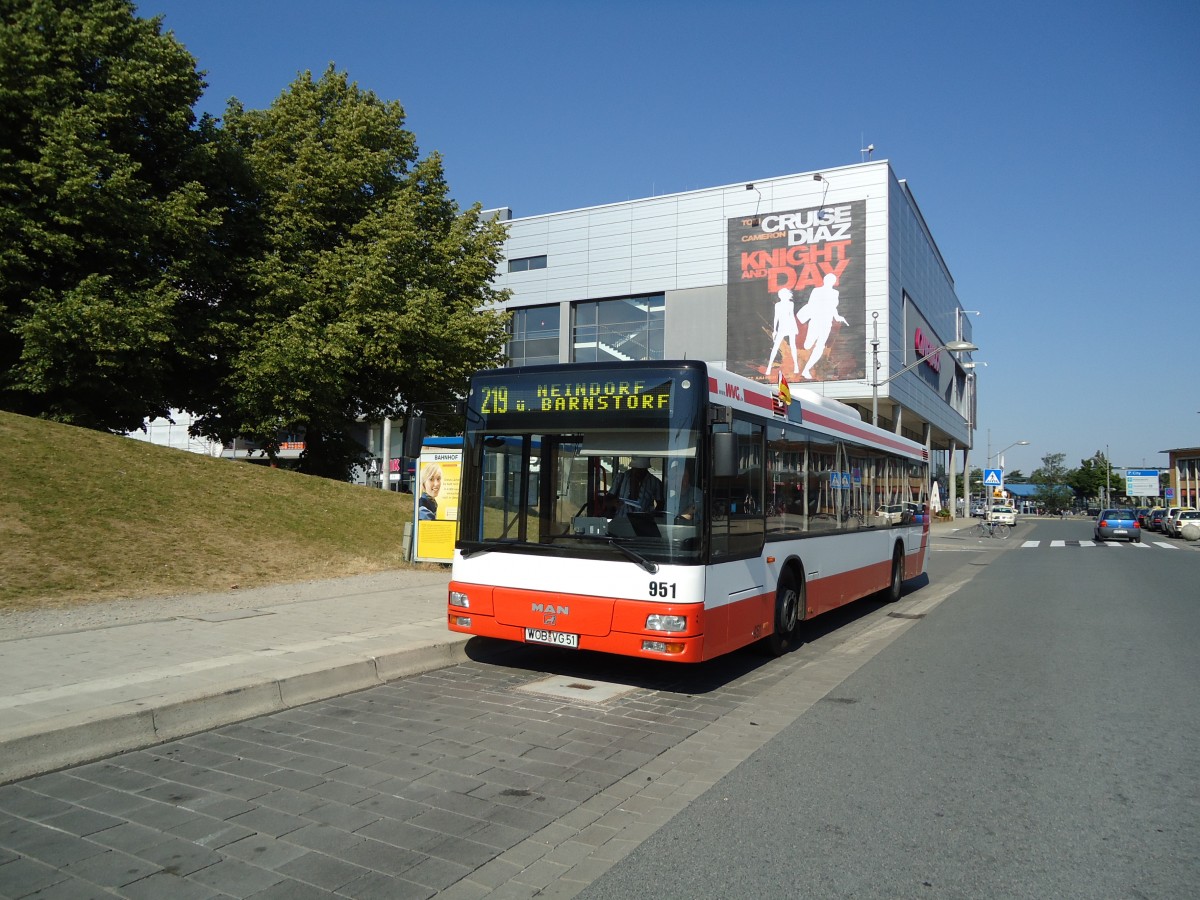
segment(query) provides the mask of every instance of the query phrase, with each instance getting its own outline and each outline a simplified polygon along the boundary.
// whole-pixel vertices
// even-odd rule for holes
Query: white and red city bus
[[[472,378],[464,437],[459,530],[449,591],[448,628],[463,633],[664,660],[698,662],[758,641],[777,655],[795,643],[801,621],[874,593],[897,600],[902,581],[923,573],[928,535],[929,454],[923,445],[865,423],[852,407],[797,388],[785,403],[778,389],[693,360],[523,367],[479,372]],[[633,462],[646,467],[660,487],[641,491],[642,508],[617,503],[616,484]]]

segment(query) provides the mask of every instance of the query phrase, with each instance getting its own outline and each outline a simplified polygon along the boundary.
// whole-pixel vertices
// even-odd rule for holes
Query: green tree
[[[357,421],[413,411],[425,412],[433,429],[460,428],[451,401],[464,396],[470,371],[500,363],[506,341],[505,316],[487,310],[506,296],[491,286],[504,235],[503,225],[482,215],[478,205],[462,212],[449,197],[439,155],[419,156],[414,134],[405,129],[402,106],[359,88],[331,66],[318,80],[304,73],[266,110],[250,111],[231,101],[225,114],[222,145],[240,149],[257,192],[239,215],[254,219],[262,239],[244,262],[246,289],[222,298],[203,341],[215,368],[187,404],[199,416],[197,431],[227,442],[237,436],[260,440],[272,448],[280,432],[303,433],[307,448],[300,463],[306,472],[344,478],[365,450],[352,439]]]
[[[1042,465],[1031,474],[1029,482],[1038,486],[1034,499],[1037,503],[1048,512],[1055,512],[1069,507],[1073,498],[1073,492],[1068,485],[1068,477],[1069,473],[1064,464],[1066,454],[1054,453],[1042,456]]]
[[[147,416],[166,414],[187,372],[176,350],[186,345],[179,331],[191,300],[184,289],[198,248],[206,246],[221,214],[193,173],[202,140],[191,111],[204,86],[191,55],[169,34],[162,34],[159,19],[137,19],[130,0],[1,0],[0,17],[0,408],[94,428],[121,431],[137,428]]]
[[[1069,473],[1068,482],[1080,496],[1100,502],[1111,493],[1112,497],[1124,492],[1124,479],[1113,471],[1104,453],[1097,451],[1092,458],[1082,460],[1079,467]]]

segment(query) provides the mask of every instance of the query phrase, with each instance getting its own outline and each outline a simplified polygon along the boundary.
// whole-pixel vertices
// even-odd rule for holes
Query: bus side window
[[[734,475],[714,477],[712,487],[713,507],[712,530],[712,548],[714,556],[738,556],[761,552],[765,531],[762,504],[764,471],[763,460],[763,430],[761,426],[736,419],[732,427],[737,436],[738,472]]]

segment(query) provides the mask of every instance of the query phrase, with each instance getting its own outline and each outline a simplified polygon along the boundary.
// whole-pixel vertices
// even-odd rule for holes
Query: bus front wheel
[[[804,612],[805,592],[803,577],[795,575],[793,571],[789,569],[782,574],[777,587],[775,599],[774,632],[766,638],[766,647],[772,656],[780,656],[787,652],[796,642],[801,620]]]

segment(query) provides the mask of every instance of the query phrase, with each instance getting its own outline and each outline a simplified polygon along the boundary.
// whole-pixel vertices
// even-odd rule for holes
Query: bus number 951
[[[654,582],[649,582],[649,595],[653,597],[670,598],[674,599],[676,596],[676,583]]]

